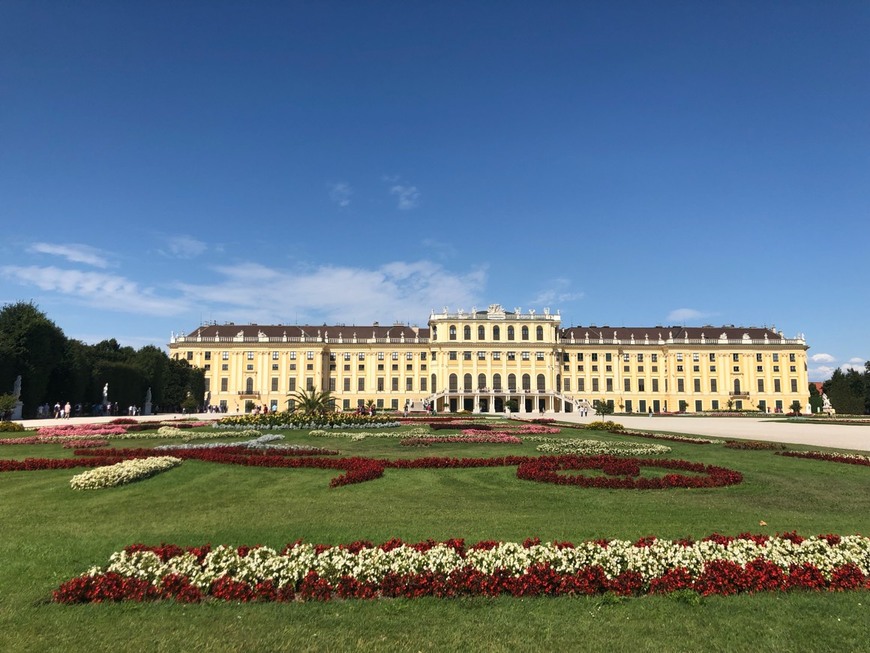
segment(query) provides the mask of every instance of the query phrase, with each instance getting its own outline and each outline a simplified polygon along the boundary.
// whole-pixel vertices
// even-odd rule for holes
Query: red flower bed
[[[562,485],[616,489],[655,489],[679,487],[716,487],[737,484],[742,481],[742,475],[738,472],[724,468],[681,460],[629,459],[607,456],[544,456],[531,459],[519,465],[517,472],[519,478]],[[671,469],[692,472],[699,475],[671,474],[654,478],[640,477],[640,467]],[[568,470],[579,470],[600,469],[606,476],[566,475],[559,473]]]
[[[729,596],[741,593],[778,592],[791,590],[850,591],[869,589],[868,580],[856,565],[848,564],[834,569],[828,581],[817,567],[808,564],[793,566],[787,573],[769,561],[753,560],[742,566],[731,561],[716,560],[707,562],[702,573],[694,579],[685,568],[671,569],[650,581],[646,590],[642,576],[636,571],[625,571],[610,579],[599,566],[591,566],[574,573],[559,573],[546,563],[533,565],[516,577],[500,568],[489,574],[465,566],[448,575],[432,572],[401,574],[387,572],[380,582],[363,582],[347,575],[332,583],[311,570],[296,587],[291,584],[278,588],[269,580],[252,584],[224,576],[213,582],[205,595],[183,576],[166,575],[157,587],[145,581],[109,573],[78,577],[62,584],[53,594],[53,601],[67,604],[130,601],[138,602],[169,599],[181,602],[197,602],[206,599],[241,602],[298,601],[328,601],[332,599],[419,598],[423,597],[454,598],[481,596],[490,597],[505,595],[517,597],[598,595],[608,592],[621,596],[637,596],[645,594],[664,594],[688,589],[704,596]]]
[[[487,467],[517,466],[517,477],[526,480],[559,484],[616,489],[647,489],[716,487],[740,483],[743,475],[733,470],[681,460],[638,459],[609,456],[510,456],[487,458],[426,457],[414,459],[383,460],[358,457],[342,458],[312,457],[308,451],[255,449],[230,445],[205,449],[174,449],[171,454],[179,458],[226,464],[260,467],[306,468],[341,470],[345,472],[330,481],[330,487],[337,487],[381,478],[385,469],[453,469]],[[130,459],[165,455],[165,451],[143,448],[111,449],[77,449],[74,454],[88,458],[52,459],[0,460],[0,471],[12,471],[102,466]],[[654,478],[640,476],[640,467],[662,468],[690,472],[694,475],[672,474]],[[584,469],[600,469],[606,476],[563,475],[559,472]]]
[[[859,457],[841,454],[810,451],[811,452],[789,451],[776,452],[776,455],[809,459],[821,460],[855,465],[870,466],[870,460],[866,457]]]
[[[492,430],[492,426],[482,422],[464,422],[448,421],[446,422],[440,422],[430,423],[429,425],[431,430],[456,430],[471,429],[481,431],[488,431]]]

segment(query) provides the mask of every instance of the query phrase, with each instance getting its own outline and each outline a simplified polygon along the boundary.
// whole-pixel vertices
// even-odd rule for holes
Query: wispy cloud
[[[454,305],[471,305],[477,303],[486,281],[486,268],[476,268],[463,273],[452,272],[435,263],[427,261],[406,262],[396,261],[371,269],[340,266],[321,266],[309,269],[281,270],[254,263],[218,267],[213,270],[222,278],[216,284],[204,285],[182,284],[178,286],[185,295],[221,307],[224,318],[244,321],[317,323],[321,322],[369,324],[373,321],[423,321],[431,309],[447,302]],[[251,293],[252,286],[266,290],[270,300],[265,306],[262,300],[263,293]]]
[[[337,182],[329,185],[329,194],[330,200],[336,204],[341,208],[345,208],[349,206],[351,202],[351,197],[354,191],[350,185],[344,182]]]
[[[701,321],[711,316],[713,314],[690,308],[680,308],[671,311],[667,317],[667,321],[677,324],[681,324]]]
[[[390,194],[396,196],[398,200],[397,208],[401,210],[410,210],[419,206],[420,194],[416,186],[412,186],[397,184],[390,187]]]
[[[836,358],[830,354],[824,353],[818,353],[810,356],[810,360],[815,363],[832,363],[836,362]]]
[[[53,267],[25,266],[5,266],[0,269],[0,276],[24,285],[34,286],[44,291],[55,292],[93,307],[111,311],[160,316],[168,316],[181,314],[190,310],[190,302],[179,299],[157,296],[152,289],[140,287],[137,283],[122,276]]]
[[[560,308],[559,304],[566,304],[581,299],[585,296],[584,292],[574,289],[571,280],[564,278],[557,278],[550,281],[547,289],[540,290],[530,303],[534,306],[552,307],[555,310]]]
[[[808,380],[812,382],[822,382],[828,380],[837,368],[826,365],[822,365],[814,367],[808,367]]]
[[[35,243],[28,247],[28,252],[59,256],[73,263],[81,263],[95,267],[101,268],[105,268],[109,267],[109,262],[105,254],[99,250],[91,246],[82,244],[59,244],[39,242]]]
[[[171,258],[182,259],[190,259],[198,257],[208,250],[208,245],[204,242],[194,237],[187,235],[175,235],[167,238],[165,249],[158,250],[163,255]]]

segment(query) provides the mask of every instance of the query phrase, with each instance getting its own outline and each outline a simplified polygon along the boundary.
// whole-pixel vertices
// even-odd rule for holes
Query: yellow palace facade
[[[508,311],[495,303],[484,310],[431,312],[427,327],[393,326],[203,325],[190,334],[172,334],[169,354],[205,370],[207,403],[232,412],[248,412],[256,406],[279,410],[293,407],[292,393],[303,390],[330,390],[337,410],[353,410],[371,404],[379,409],[420,411],[431,404],[437,412],[499,413],[510,410],[522,413],[590,411],[596,402],[608,402],[616,412],[692,412],[730,410],[790,411],[794,401],[805,407],[808,401],[807,346],[804,337],[787,338],[772,328],[722,326],[686,327],[638,327],[578,326],[561,328],[559,313]]]

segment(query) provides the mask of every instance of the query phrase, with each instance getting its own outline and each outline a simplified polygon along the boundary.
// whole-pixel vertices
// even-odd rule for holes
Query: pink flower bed
[[[63,448],[72,449],[83,449],[103,447],[109,444],[108,440],[102,439],[77,439],[75,440],[69,440],[64,442],[62,446]]]
[[[451,443],[474,443],[497,444],[522,444],[522,440],[516,436],[505,433],[489,433],[487,432],[477,433],[467,430],[462,432],[462,435],[453,436],[404,438],[399,442],[404,446],[427,446],[432,444]]]

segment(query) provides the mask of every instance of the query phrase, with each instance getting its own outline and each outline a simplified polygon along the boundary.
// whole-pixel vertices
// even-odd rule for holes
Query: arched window
[[[472,376],[469,372],[464,375],[463,382],[463,386],[465,390],[471,390],[473,389],[472,384]]]
[[[537,374],[537,390],[542,391],[546,390],[546,382],[544,374]]]
[[[512,373],[508,375],[508,388],[510,392],[515,392],[517,388],[516,381],[516,375]]]
[[[479,341],[485,340],[485,328],[483,325],[479,325],[481,326],[478,326],[478,335],[477,337]]]
[[[478,375],[478,389],[482,389],[487,387],[486,382],[486,375],[482,373]]]
[[[515,340],[515,330],[513,326],[508,326],[507,334],[507,338],[510,342],[511,341]]]
[[[449,391],[456,391],[458,388],[458,378],[456,374],[450,374],[449,379]]]
[[[471,328],[469,325],[465,325],[463,331],[464,335],[463,336],[464,340],[470,340],[471,338]]]
[[[522,389],[525,390],[531,390],[530,375],[528,374],[523,374],[522,379]]]
[[[449,339],[452,340],[456,340],[457,336],[457,332],[456,327],[455,325],[450,325],[449,330]]]
[[[501,379],[501,375],[497,373],[493,375],[493,389],[496,391],[501,391],[502,389]]]
[[[544,331],[543,326],[539,325],[536,329],[536,337],[538,341],[543,341],[544,339]]]
[[[556,390],[557,392],[561,392],[562,388],[562,384],[561,375],[557,375],[556,378]]]
[[[496,326],[493,327],[493,340],[496,341],[500,340],[500,327],[496,325]]]
[[[740,392],[740,380],[738,379],[734,379],[734,394],[739,396]]]
[[[431,390],[433,393],[437,392],[437,377],[435,373],[431,374]]]
[[[529,340],[529,330],[527,326],[523,326],[521,330],[521,339],[525,341],[525,340]]]
[[[253,386],[254,382],[253,378],[248,377],[246,381],[246,394],[253,394],[254,391]]]

